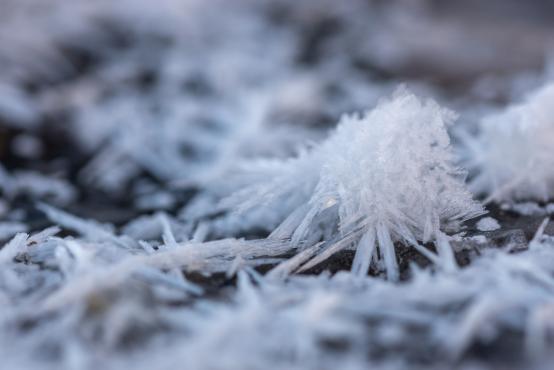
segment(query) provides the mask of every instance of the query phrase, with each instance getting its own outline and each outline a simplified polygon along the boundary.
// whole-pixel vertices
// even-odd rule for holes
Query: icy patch
[[[476,226],[479,231],[492,231],[496,230],[500,228],[500,225],[497,220],[491,217],[484,217],[477,222]]]

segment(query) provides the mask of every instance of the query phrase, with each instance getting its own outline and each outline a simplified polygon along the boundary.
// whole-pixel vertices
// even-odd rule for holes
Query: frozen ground
[[[554,7],[547,1],[472,1],[268,0],[144,0],[3,0],[0,4],[0,369],[368,369],[551,369],[554,343],[554,226],[548,219],[554,211],[554,85],[553,79]]]

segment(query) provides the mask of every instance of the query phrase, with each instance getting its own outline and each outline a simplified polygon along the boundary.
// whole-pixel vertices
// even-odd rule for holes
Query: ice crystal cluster
[[[344,115],[331,137],[310,152],[299,157],[273,166],[274,175],[260,172],[252,183],[222,202],[227,205],[258,207],[264,205],[291,213],[272,235],[273,238],[290,238],[294,246],[310,247],[321,240],[327,242],[321,256],[326,256],[357,243],[357,252],[352,269],[362,275],[366,275],[373,256],[377,256],[376,248],[390,278],[397,279],[399,274],[393,242],[400,242],[418,249],[434,262],[440,261],[445,268],[452,268],[454,263],[451,251],[441,227],[451,226],[481,214],[482,208],[465,188],[463,172],[454,165],[447,127],[455,118],[454,113],[429,100],[423,101],[405,89],[400,89],[389,99],[381,101],[376,108],[363,114]],[[420,244],[435,240],[439,257],[433,254]],[[303,182],[295,182],[298,176],[305,178]]]
[[[539,200],[546,201],[552,198],[554,186],[554,158],[550,152],[554,141],[554,84],[548,83],[527,96],[524,102],[514,104],[497,113],[492,114],[483,118],[479,126],[480,132],[478,136],[469,136],[466,140],[468,151],[468,167],[476,171],[476,175],[470,182],[469,186],[476,193],[488,195],[490,199],[497,201],[532,200]]]
[[[0,12],[0,368],[29,370],[152,369],[244,370],[401,369],[551,369],[554,340],[554,230],[549,218],[554,212],[553,146],[554,88],[551,72],[537,70],[554,48],[552,7],[548,1],[490,0],[486,2],[327,0],[157,0],[2,0]]]

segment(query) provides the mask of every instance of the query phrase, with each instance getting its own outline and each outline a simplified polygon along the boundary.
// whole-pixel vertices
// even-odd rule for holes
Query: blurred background
[[[546,0],[494,0],[482,1],[396,0],[392,1],[364,0],[265,0],[161,0],[154,2],[143,0],[0,0],[0,188],[3,195],[0,205],[0,218],[26,223],[37,229],[46,221],[33,209],[35,200],[43,200],[89,218],[121,224],[145,212],[161,210],[180,214],[194,194],[217,184],[245,159],[292,156],[303,146],[323,139],[342,113],[371,108],[379,98],[390,93],[401,83],[462,113],[458,125],[475,125],[473,118],[485,111],[498,109],[554,75],[550,55],[554,41],[554,3]]]

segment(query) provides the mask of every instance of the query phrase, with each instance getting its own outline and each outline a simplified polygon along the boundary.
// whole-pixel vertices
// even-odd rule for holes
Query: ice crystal
[[[551,154],[551,149],[554,142],[554,84],[550,83],[533,92],[523,102],[514,104],[499,112],[483,118],[479,127],[479,132],[476,136],[467,134],[463,135],[467,156],[465,165],[476,174],[469,183],[470,189],[476,193],[487,195],[489,200],[502,201],[526,200],[530,199],[546,201],[554,195],[554,158]]]

